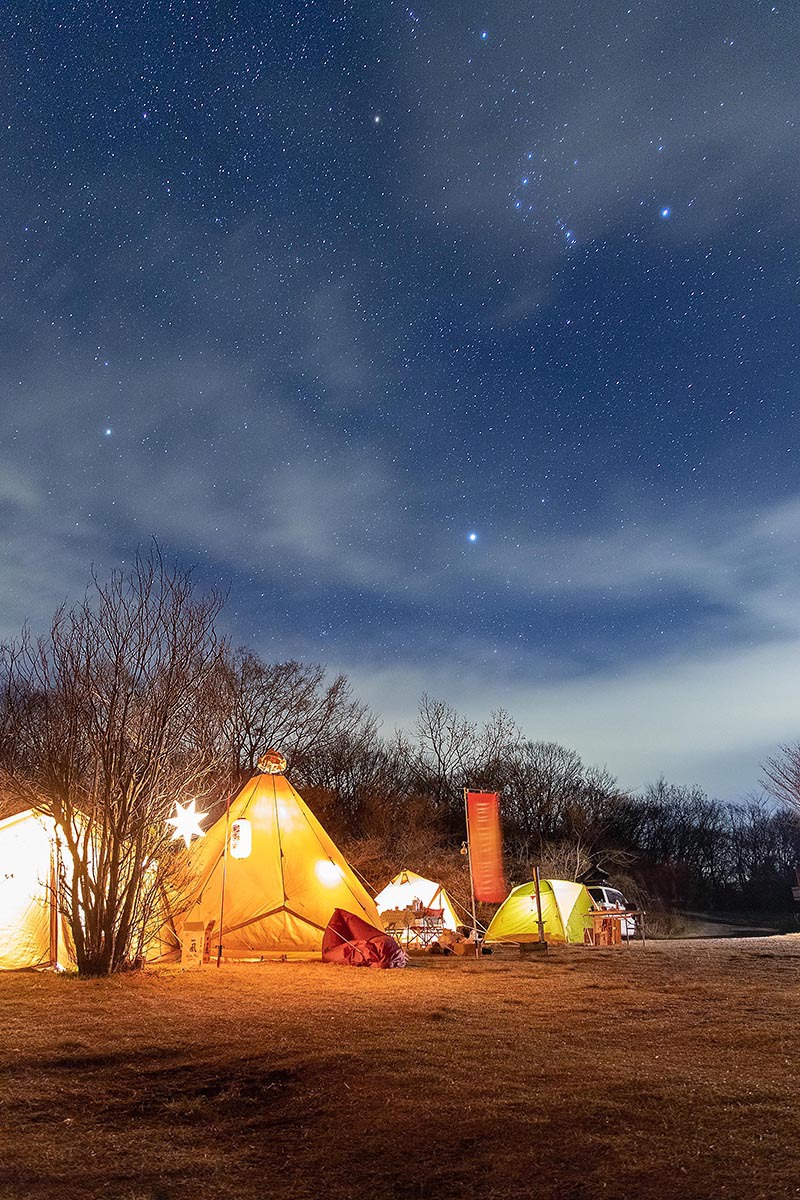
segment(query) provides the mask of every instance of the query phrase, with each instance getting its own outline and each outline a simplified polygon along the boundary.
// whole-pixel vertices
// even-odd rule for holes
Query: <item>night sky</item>
[[[165,551],[229,592],[225,629],[275,662],[296,656],[345,671],[390,729],[410,722],[423,689],[478,718],[503,704],[533,737],[560,740],[635,788],[661,774],[732,798],[755,786],[763,757],[800,733],[800,432],[797,421],[800,170],[800,10],[793,0],[582,0],[372,2],[12,3],[0,15],[2,256],[0,274],[0,637],[15,634],[26,617],[40,631],[59,601],[81,595],[92,561],[105,574],[155,535]]]

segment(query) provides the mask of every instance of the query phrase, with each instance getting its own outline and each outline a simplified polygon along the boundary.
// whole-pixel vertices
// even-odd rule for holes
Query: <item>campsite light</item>
[[[330,859],[325,859],[317,861],[315,872],[320,882],[326,886],[330,887],[334,887],[341,883],[343,876],[343,872],[340,865]]]
[[[208,813],[196,813],[196,801],[192,800],[186,807],[181,806],[179,802],[175,801],[176,813],[175,817],[168,818],[166,823],[175,827],[172,836],[172,841],[182,837],[187,848],[189,848],[193,836],[204,837],[205,833],[199,824],[207,818]]]
[[[246,859],[250,857],[252,850],[252,827],[250,821],[245,818],[239,818],[232,823],[231,828],[229,846],[231,856],[236,859]]]
[[[257,764],[259,772],[270,774],[282,774],[286,771],[287,761],[285,757],[281,752],[274,749],[270,749],[263,754],[259,759]]]

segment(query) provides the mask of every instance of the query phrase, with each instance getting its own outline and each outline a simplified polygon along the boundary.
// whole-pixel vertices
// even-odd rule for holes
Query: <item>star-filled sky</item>
[[[505,705],[531,737],[561,740],[635,788],[661,774],[732,798],[756,785],[763,756],[800,734],[800,431],[797,424],[800,171],[800,11],[792,0],[502,0],[242,2],[8,2],[0,16],[1,257],[0,264],[0,637],[43,626],[59,601],[80,596],[92,562],[106,573],[155,535],[165,551],[229,591],[225,629],[273,661],[300,656],[347,672],[390,729],[410,722],[423,689],[478,718]]]

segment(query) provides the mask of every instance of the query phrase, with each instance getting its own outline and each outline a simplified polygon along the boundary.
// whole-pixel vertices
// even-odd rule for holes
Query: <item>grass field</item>
[[[663,943],[618,950],[560,949],[542,961],[423,959],[404,971],[374,972],[309,964],[234,965],[191,972],[172,969],[98,982],[29,974],[1,976],[0,1193],[3,1197],[136,1200],[247,1198],[426,1200],[517,1198],[773,1198],[800,1195],[799,1102],[800,935],[744,941]]]

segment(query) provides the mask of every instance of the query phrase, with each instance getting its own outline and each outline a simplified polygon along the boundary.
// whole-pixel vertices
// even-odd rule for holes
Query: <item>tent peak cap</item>
[[[275,775],[285,773],[287,765],[286,757],[278,749],[269,749],[258,759],[257,768],[260,773]]]

